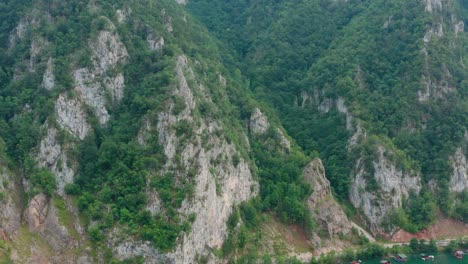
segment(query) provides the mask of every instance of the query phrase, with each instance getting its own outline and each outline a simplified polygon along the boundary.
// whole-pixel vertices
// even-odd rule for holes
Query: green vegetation
[[[433,222],[436,205],[449,216],[460,217],[464,202],[454,204],[455,198],[447,189],[451,170],[449,158],[461,144],[468,119],[466,80],[468,76],[459,61],[467,61],[463,55],[467,39],[465,35],[459,37],[453,46],[449,43],[453,36],[451,32],[439,40],[434,40],[428,47],[429,56],[426,62],[421,54],[423,35],[433,22],[421,2],[395,1],[265,1],[259,2],[245,1],[236,2],[196,0],[189,2],[189,10],[196,16],[228,47],[236,51],[236,63],[249,79],[250,88],[257,96],[277,110],[282,123],[288,132],[306,153],[319,152],[336,196],[345,203],[348,196],[351,169],[362,154],[369,165],[376,155],[372,150],[374,143],[366,141],[350,152],[346,146],[351,133],[345,129],[345,117],[336,110],[335,105],[339,97],[343,99],[349,111],[367,132],[371,139],[390,147],[395,163],[403,170],[413,170],[422,174],[424,189],[431,179],[439,185],[439,191],[433,195],[424,193],[426,199],[418,200],[417,204],[427,209],[424,213],[414,210],[416,202],[409,201],[402,212],[406,215],[399,219],[402,227],[410,231],[419,230]],[[450,82],[457,89],[442,99],[432,99],[426,102],[419,102],[417,92],[422,89],[421,76],[429,74],[434,79],[443,79],[443,67],[447,67],[452,76]],[[367,190],[376,191],[378,187],[372,176],[372,166],[367,165],[369,185]],[[457,10],[461,17],[466,17],[466,6],[461,0]],[[317,111],[319,105],[328,100],[329,110]]]

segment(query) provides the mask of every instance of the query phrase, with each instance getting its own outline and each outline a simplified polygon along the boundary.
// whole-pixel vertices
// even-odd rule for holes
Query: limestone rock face
[[[453,169],[453,172],[450,183],[450,190],[456,192],[462,192],[468,189],[468,160],[461,147],[459,147],[451,158],[452,165]]]
[[[121,259],[125,259],[131,256],[144,256],[145,262],[143,263],[152,264],[171,263],[175,263],[162,254],[159,254],[158,251],[153,248],[149,242],[139,242],[127,241],[120,244],[115,249],[115,254],[117,258]]]
[[[20,210],[21,206],[19,203],[19,199],[18,195],[20,194],[15,188],[10,173],[6,169],[1,163],[2,162],[0,159],[0,191],[3,195],[1,196],[0,203],[0,240],[10,240],[15,237],[17,231],[21,224],[21,212]]]
[[[73,98],[69,98],[65,95],[61,94],[58,98],[55,105],[55,109],[57,121],[61,126],[61,127],[77,137],[81,140],[85,138],[88,133],[90,126],[87,122],[87,118],[82,103],[77,99]]]
[[[40,232],[44,230],[46,220],[48,211],[48,199],[45,195],[41,193],[33,197],[30,202],[26,210],[25,216],[28,226],[30,232]]]
[[[266,132],[269,129],[270,125],[267,117],[257,108],[255,108],[251,116],[249,125],[250,131],[250,133],[254,135],[258,134],[262,134]]]
[[[307,165],[304,171],[304,180],[312,185],[313,191],[307,200],[308,207],[311,212],[313,217],[328,233],[331,239],[340,233],[345,234],[349,233],[352,227],[351,223],[338,203],[334,199],[332,195],[329,182],[325,175],[325,170],[320,159],[316,158]]]
[[[291,150],[291,144],[290,142],[279,128],[277,128],[276,131],[278,136],[280,140],[280,144],[284,151],[284,152],[289,153]]]
[[[96,70],[103,72],[113,67],[119,63],[125,60],[128,56],[128,52],[116,33],[113,33],[109,31],[101,31],[98,35],[97,39],[90,44],[93,54],[92,60],[94,66]]]
[[[155,33],[149,33],[147,37],[147,43],[149,48],[154,51],[161,49],[164,45],[164,38],[156,35]]]
[[[57,194],[64,196],[64,188],[66,184],[73,182],[74,172],[73,168],[69,168],[69,159],[67,156],[65,151],[58,141],[57,136],[58,130],[52,127],[47,129],[47,136],[41,140],[39,152],[37,157],[38,165],[42,167],[49,168],[53,173],[55,175],[57,187]]]
[[[408,197],[410,191],[419,192],[421,188],[420,178],[419,175],[413,172],[404,172],[396,167],[394,163],[387,158],[384,154],[386,150],[382,146],[378,146],[377,151],[377,156],[372,163],[374,173],[368,177],[373,177],[377,183],[378,190],[368,190],[367,185],[369,180],[366,177],[367,172],[362,160],[363,159],[359,159],[356,166],[356,172],[351,183],[350,190],[350,199],[354,206],[361,209],[369,221],[371,229],[374,233],[378,231],[380,223],[389,211],[397,207],[401,207],[402,201]]]
[[[48,58],[50,59],[48,60],[46,70],[43,76],[42,86],[47,90],[53,90],[53,89],[55,86],[55,76],[53,70],[53,62],[52,58]]]
[[[234,206],[253,197],[258,191],[258,184],[254,180],[247,162],[242,157],[236,162],[232,161],[240,155],[235,145],[228,143],[222,135],[222,127],[215,121],[201,118],[196,121],[193,112],[199,100],[210,100],[209,95],[202,84],[197,84],[192,87],[188,85],[188,79],[192,83],[197,82],[188,59],[184,54],[177,58],[174,74],[178,84],[174,87],[173,95],[183,99],[185,108],[177,114],[173,113],[174,103],[170,104],[165,111],[158,114],[157,125],[150,122],[156,118],[147,118],[143,124],[138,135],[139,143],[144,145],[148,134],[157,132],[159,143],[163,147],[167,160],[161,175],[171,170],[176,178],[187,177],[185,170],[175,171],[171,169],[177,164],[187,168],[197,168],[193,177],[194,192],[192,196],[185,199],[178,211],[181,217],[185,218],[192,214],[196,216],[190,232],[182,234],[176,248],[166,256],[163,263],[194,263],[197,256],[210,256],[211,261],[216,261],[211,253],[210,248],[220,249],[227,235],[226,222]],[[112,242],[119,259],[142,255],[151,248],[147,243],[139,241],[127,241],[119,243]],[[149,197],[147,207],[150,212],[155,213],[163,209],[157,193],[149,190],[147,196]],[[180,122],[190,123],[190,129],[183,136],[177,136],[173,128]],[[157,254],[150,254],[144,258],[147,263],[161,263],[162,257]],[[197,93],[205,93],[204,97],[200,98],[195,96],[195,88]],[[209,146],[202,143],[209,142]],[[221,163],[215,161],[222,159]],[[153,249],[151,252],[158,252]]]
[[[444,2],[446,2],[446,0],[425,0],[425,10],[429,12],[437,11],[442,9]]]

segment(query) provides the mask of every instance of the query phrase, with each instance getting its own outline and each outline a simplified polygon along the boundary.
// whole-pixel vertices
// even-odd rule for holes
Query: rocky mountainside
[[[368,228],[375,234],[390,235],[400,228],[413,232],[428,226],[434,221],[438,207],[447,215],[466,222],[466,171],[463,164],[466,159],[467,104],[466,37],[467,2],[454,0],[418,1],[247,1],[241,3],[195,0],[188,3],[188,9],[230,48],[236,52],[237,64],[250,81],[250,87],[258,97],[275,108],[286,130],[306,153],[319,152],[334,191],[342,202],[349,202],[365,216]]]
[[[438,206],[450,217],[467,221],[467,130],[466,35],[464,30],[467,14],[465,1],[329,1],[197,1],[24,0],[0,2],[0,187],[0,262],[29,263],[242,263],[253,260],[284,259],[303,255],[305,260],[316,254],[374,240],[371,234],[389,235],[401,228],[414,232],[432,223]],[[280,234],[284,228],[297,230],[307,247],[281,246],[289,240]],[[414,208],[424,208],[425,213],[416,215]]]

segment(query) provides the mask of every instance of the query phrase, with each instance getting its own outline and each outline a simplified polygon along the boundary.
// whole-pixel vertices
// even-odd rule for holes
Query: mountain
[[[323,0],[301,1],[255,1],[91,0],[8,0],[0,2],[0,253],[0,261],[11,263],[245,263],[252,261],[285,261],[290,258],[309,259],[313,255],[369,242],[375,235],[391,236],[396,230],[419,231],[434,222],[438,208],[447,216],[467,222],[467,109],[466,35],[464,31],[468,4],[464,1],[341,1]]]
[[[277,109],[281,121],[287,131],[307,154],[317,150],[323,159],[333,190],[344,204],[349,202],[365,216],[369,228],[374,234],[391,232],[400,226],[412,232],[422,229],[433,222],[438,207],[447,215],[466,221],[465,201],[467,184],[466,164],[467,123],[467,87],[466,54],[467,40],[464,28],[467,12],[467,1],[251,1],[235,2],[194,0],[187,7],[227,46],[236,51],[238,63],[250,81],[250,88],[257,96]]]

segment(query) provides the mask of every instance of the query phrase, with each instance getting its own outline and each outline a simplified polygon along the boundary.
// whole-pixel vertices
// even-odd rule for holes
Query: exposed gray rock
[[[192,88],[188,86],[187,79],[193,79],[193,71],[190,67],[186,56],[178,56],[175,75],[179,83],[172,93],[184,99],[186,108],[175,116],[172,112],[173,104],[164,112],[158,115],[157,131],[159,143],[163,146],[167,159],[164,170],[169,169],[174,165],[174,158],[177,148],[181,163],[186,168],[192,167],[197,168],[193,183],[195,190],[193,196],[184,200],[179,210],[179,214],[186,217],[194,213],[196,217],[192,225],[191,232],[183,234],[176,249],[167,256],[176,263],[194,263],[196,255],[208,255],[210,252],[209,248],[220,248],[227,234],[226,222],[234,206],[256,195],[259,185],[254,181],[249,168],[245,160],[241,158],[235,167],[232,162],[216,163],[215,160],[224,156],[226,161],[232,161],[234,155],[240,156],[234,145],[228,144],[224,138],[218,136],[217,132],[221,129],[218,124],[201,119],[199,123],[193,121],[192,112],[196,104],[196,100],[193,95]],[[189,142],[181,146],[180,141],[171,127],[182,120],[189,122],[193,130],[186,136],[191,138]],[[155,211],[161,205],[157,196],[150,195],[154,198],[146,207]],[[206,133],[211,147],[203,146],[201,133]],[[142,130],[148,130],[144,123]],[[194,88],[198,88],[203,87],[197,84]]]
[[[106,106],[109,102],[108,98],[112,100],[111,102],[118,103],[123,98],[125,82],[124,77],[122,73],[117,73],[109,76],[108,71],[115,68],[118,65],[125,62],[128,55],[126,48],[120,40],[118,34],[108,31],[101,31],[96,40],[90,43],[90,47],[93,53],[92,58],[94,68],[83,68],[75,70],[73,74],[76,86],[75,89],[78,95],[86,104],[92,108],[101,125],[106,124],[110,117]]]
[[[318,109],[319,111],[323,113],[327,113],[332,109],[333,105],[333,100],[329,98],[326,98],[319,104]]]
[[[21,224],[21,210],[20,212],[21,205],[19,202],[19,196],[20,192],[15,189],[14,183],[10,173],[3,165],[0,160],[0,192],[2,195],[0,201],[0,240],[10,240],[14,238],[18,229],[20,228]]]
[[[424,0],[425,2],[425,10],[428,12],[438,11],[441,10],[443,6],[443,2],[447,0]]]
[[[456,192],[462,192],[468,188],[468,161],[466,156],[463,150],[463,148],[459,147],[451,158],[452,168],[453,166],[453,172],[450,183],[450,190]]]
[[[168,257],[163,254],[158,252],[158,250],[153,247],[150,242],[146,241],[136,241],[129,239],[125,241],[118,241],[114,238],[115,239],[108,244],[113,250],[114,255],[117,259],[122,260],[135,257],[142,256],[145,264],[171,264],[176,262],[170,260]]]
[[[55,77],[53,69],[53,62],[52,58],[48,58],[50,59],[48,60],[46,70],[43,76],[42,86],[47,90],[52,91],[55,86]]]
[[[405,173],[396,167],[384,154],[387,150],[378,145],[377,150],[376,159],[372,162],[374,173],[369,177],[373,177],[377,183],[378,189],[370,192],[367,188],[368,181],[364,175],[368,173],[361,159],[358,160],[356,167],[356,172],[352,180],[350,188],[350,199],[354,206],[361,209],[369,221],[370,225],[371,231],[378,232],[382,221],[389,211],[397,207],[401,207],[402,201],[408,197],[410,191],[419,192],[421,187],[420,179],[419,175],[413,172]]]
[[[444,36],[443,29],[443,27],[441,23],[436,23],[436,25],[432,28],[427,31],[424,36],[423,40],[425,44],[428,44],[431,40],[433,38],[440,38]]]
[[[38,155],[36,159],[39,166],[49,168],[53,173],[55,175],[57,187],[57,193],[62,196],[64,195],[64,188],[66,184],[73,182],[74,174],[74,170],[69,167],[69,160],[65,152],[62,147],[59,143],[57,139],[58,130],[52,127],[47,129],[47,133],[46,137],[41,140],[40,145],[39,151]]]
[[[428,75],[422,75],[422,83],[423,89],[418,92],[418,97],[419,101],[423,102],[427,101],[432,98],[445,98],[447,94],[454,92],[456,88],[450,84],[452,77],[446,65],[442,65],[441,71],[442,75],[440,80],[437,80]]]
[[[269,129],[270,125],[267,117],[257,108],[255,108],[251,116],[249,124],[250,133],[253,135],[263,134]]]
[[[87,122],[87,118],[83,108],[82,104],[78,99],[74,98],[69,98],[65,95],[61,94],[58,98],[55,105],[55,110],[57,121],[61,127],[77,137],[82,140],[86,137],[90,128],[89,124]]]
[[[119,63],[124,62],[128,56],[128,52],[123,44],[120,40],[118,34],[108,31],[100,31],[96,40],[90,43],[90,46],[93,52],[92,60],[94,66],[98,73],[101,73],[115,66]]]
[[[164,45],[164,38],[154,33],[149,33],[146,40],[149,48],[154,51],[161,49]]]
[[[280,144],[282,148],[283,148],[286,153],[290,153],[291,149],[291,144],[289,140],[285,137],[282,131],[278,128],[276,130],[280,140]]]
[[[219,80],[222,86],[226,86],[227,85],[227,81],[225,77],[223,75],[219,74]]]
[[[116,15],[118,23],[122,23],[126,22],[129,16],[131,15],[132,11],[128,6],[126,6],[122,9],[120,9],[116,10]]]
[[[302,100],[301,105],[301,106],[303,109],[306,104],[311,98],[307,92],[303,91],[302,93],[301,91],[301,96],[300,96]]]
[[[464,32],[464,21],[460,21],[454,25],[454,31],[456,36],[458,36],[458,34]]]
[[[346,106],[342,97],[339,97],[336,102],[337,110],[341,113],[345,114],[346,118],[346,128],[347,130],[351,130],[353,129],[352,125],[353,117]]]
[[[48,207],[47,215],[45,221],[44,228],[40,234],[51,248],[56,251],[61,251],[77,246],[77,244],[74,244],[66,227],[60,224],[59,219],[57,215],[57,210],[54,205],[50,204]]]
[[[39,24],[39,20],[33,15],[29,16],[28,16],[21,18],[14,30],[10,33],[9,40],[9,48],[13,48],[19,40],[23,40],[25,38],[26,34],[26,33],[31,26],[35,26]]]
[[[329,182],[325,175],[325,170],[320,159],[316,158],[305,167],[304,174],[304,178],[306,182],[310,183],[313,189],[312,194],[308,197],[307,202],[308,207],[311,212],[313,217],[328,233],[331,240],[335,236],[341,233],[344,234],[348,234],[353,226],[338,203],[333,198]]]
[[[172,18],[167,13],[165,9],[162,9],[161,14],[164,21],[165,27],[167,31],[167,32],[172,33],[174,29],[173,30]]]
[[[37,59],[37,57],[47,44],[45,40],[41,38],[34,38],[31,44],[30,51],[29,67],[28,67],[30,72],[35,72],[35,68]]]

